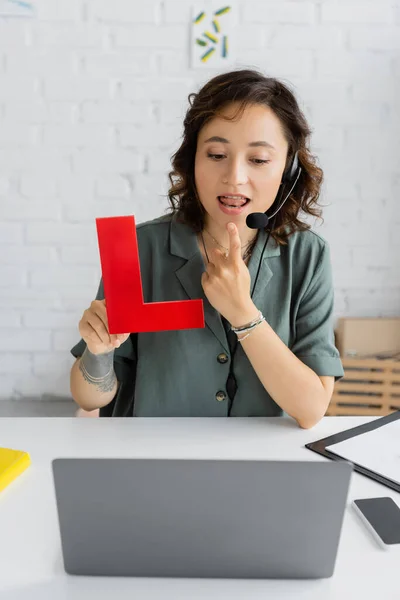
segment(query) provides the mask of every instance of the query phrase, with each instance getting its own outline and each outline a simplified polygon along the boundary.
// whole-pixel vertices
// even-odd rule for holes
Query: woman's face
[[[199,198],[206,212],[206,225],[210,222],[225,229],[227,222],[235,222],[240,230],[244,229],[247,215],[253,212],[265,212],[273,203],[279,189],[285,165],[288,147],[279,119],[270,108],[262,105],[251,105],[246,108],[241,116],[233,121],[217,117],[208,122],[199,132],[195,160],[195,182]],[[232,116],[237,109],[237,105],[233,104],[226,107],[222,112],[222,116]]]

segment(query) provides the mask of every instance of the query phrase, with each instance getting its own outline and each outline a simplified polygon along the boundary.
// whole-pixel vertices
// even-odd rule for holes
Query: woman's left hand
[[[209,250],[209,262],[206,270],[202,275],[201,281],[204,292],[211,305],[234,326],[239,326],[257,316],[258,311],[251,299],[250,292],[251,278],[250,273],[242,257],[241,250],[241,242],[237,226],[233,223],[229,223],[227,227],[229,234],[229,254],[226,259],[224,253],[217,249]]]

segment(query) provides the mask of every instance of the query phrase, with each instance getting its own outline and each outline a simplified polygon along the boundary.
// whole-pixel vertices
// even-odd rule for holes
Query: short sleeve
[[[120,384],[116,395],[110,403],[100,409],[100,417],[124,417],[133,415],[133,408],[136,376],[137,354],[137,333],[132,333],[128,339],[118,348],[114,352],[114,368],[117,379]],[[75,358],[81,357],[86,348],[86,343],[82,338],[77,344],[72,347],[70,351]],[[101,279],[96,296],[95,300],[100,300],[104,299],[104,292],[103,283]]]
[[[291,349],[296,356],[319,376],[334,376],[336,381],[345,375],[338,350],[335,346],[334,337],[333,316],[334,296],[329,246],[325,243],[322,249],[318,264],[309,285],[300,302],[296,320],[296,332],[294,344]]]

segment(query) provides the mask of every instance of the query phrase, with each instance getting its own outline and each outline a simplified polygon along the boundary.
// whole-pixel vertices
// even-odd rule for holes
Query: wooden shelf
[[[345,375],[340,381],[336,382],[332,399],[326,414],[332,416],[338,415],[373,416],[383,416],[400,409],[400,361],[391,359],[380,360],[376,359],[358,359],[342,358]]]

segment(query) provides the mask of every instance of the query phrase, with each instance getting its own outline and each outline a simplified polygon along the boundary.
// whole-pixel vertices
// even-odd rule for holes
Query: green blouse
[[[206,327],[199,329],[132,334],[122,346],[115,350],[114,367],[120,385],[116,396],[109,405],[101,409],[100,416],[181,417],[227,417],[229,400],[226,385],[231,363],[231,352],[221,315],[211,306],[202,289],[201,278],[205,265],[198,247],[196,235],[191,228],[178,222],[175,216],[168,215],[137,225],[137,232],[144,300],[150,302],[195,299],[203,299]],[[309,230],[291,235],[286,246],[280,246],[270,237],[262,262],[253,301],[262,312],[270,326],[295,355],[318,375],[333,376],[337,379],[344,375],[339,353],[335,347],[332,318],[334,297],[328,244],[316,233]],[[277,416],[283,412],[262,385],[242,347],[238,343],[233,368],[238,388],[231,409],[231,416]],[[252,290],[267,234],[261,230],[248,265]],[[75,357],[82,356],[86,343],[81,339],[70,351]],[[96,299],[105,298],[101,281]]]

